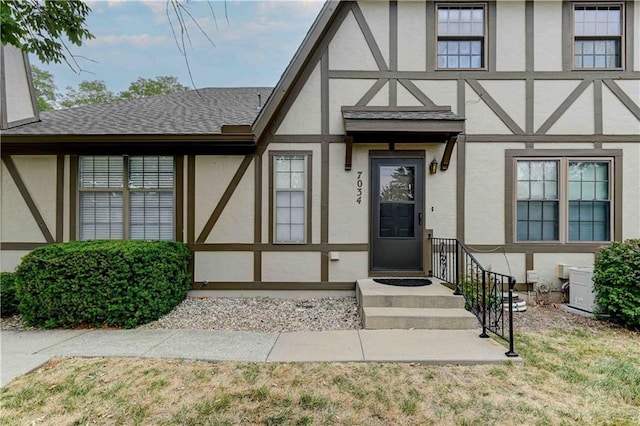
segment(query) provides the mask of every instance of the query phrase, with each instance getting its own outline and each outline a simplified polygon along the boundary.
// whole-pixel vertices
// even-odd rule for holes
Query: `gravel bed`
[[[273,332],[317,331],[332,330],[361,329],[361,323],[355,297],[296,299],[258,298],[229,298],[187,297],[179,306],[156,321],[138,327],[138,329],[186,329]],[[1,319],[0,330],[25,330],[19,315]]]

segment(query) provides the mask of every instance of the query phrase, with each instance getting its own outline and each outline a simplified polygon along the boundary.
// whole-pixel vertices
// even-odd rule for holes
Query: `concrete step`
[[[435,329],[458,330],[478,328],[480,326],[476,317],[471,313],[461,308],[410,308],[388,307],[362,307],[362,313],[363,329]]]
[[[453,291],[439,283],[438,280],[432,278],[433,284],[421,287],[402,287],[386,285],[377,283],[370,279],[366,279],[358,280],[357,290],[357,294],[360,307],[377,307],[432,308],[464,308],[464,297],[453,295]]]

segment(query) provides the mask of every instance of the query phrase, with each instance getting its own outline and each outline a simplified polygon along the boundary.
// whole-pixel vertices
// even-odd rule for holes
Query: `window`
[[[438,21],[437,28],[437,69],[481,69],[485,67],[485,5],[446,6],[438,5],[437,10]]]
[[[559,199],[558,182],[558,161],[518,161],[517,180],[517,192],[518,196],[517,207],[517,230],[518,240],[551,241],[558,241],[558,225],[559,221],[558,214]]]
[[[573,14],[574,18],[574,69],[591,69],[622,68],[622,46],[623,20],[622,5],[574,5]]]
[[[274,191],[275,243],[305,243],[307,239],[307,198],[308,186],[307,155],[275,155],[273,159],[274,165]]]
[[[517,161],[517,189],[516,224],[518,241],[553,241],[557,242],[606,241],[611,240],[611,160],[563,159],[523,159]]]
[[[173,157],[157,156],[84,156],[79,158],[79,240],[108,239],[173,240],[174,216],[173,208],[174,170]]]

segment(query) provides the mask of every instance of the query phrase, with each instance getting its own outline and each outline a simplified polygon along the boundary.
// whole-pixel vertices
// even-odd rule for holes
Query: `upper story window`
[[[438,19],[437,28],[437,69],[485,69],[485,58],[486,6],[475,5],[437,5],[437,12]]]
[[[172,240],[174,227],[174,158],[165,156],[81,156],[79,160],[79,240],[114,239],[157,240]]]
[[[573,15],[574,19],[574,69],[617,69],[622,67],[623,14],[622,4],[615,5],[574,5]]]
[[[274,227],[275,234],[274,243],[305,243],[307,239],[308,204],[307,199],[309,174],[307,168],[308,155],[275,155],[273,159],[274,183],[274,216],[275,220]]]

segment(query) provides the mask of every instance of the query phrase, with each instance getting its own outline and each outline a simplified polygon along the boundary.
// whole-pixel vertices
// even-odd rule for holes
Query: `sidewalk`
[[[506,349],[492,339],[478,338],[479,330],[349,330],[314,332],[268,333],[199,330],[99,330],[68,330],[0,331],[1,359],[0,386],[4,386],[16,377],[34,370],[54,357],[65,356],[92,357],[127,357],[172,358],[218,361],[273,362],[415,362],[429,364],[500,364],[508,362],[523,363],[521,358],[509,358],[504,355]]]

